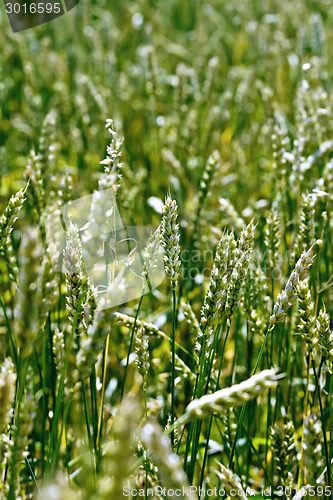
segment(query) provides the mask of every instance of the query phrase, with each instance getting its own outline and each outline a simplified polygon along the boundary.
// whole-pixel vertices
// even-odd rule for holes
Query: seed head
[[[322,435],[322,429],[321,420],[314,414],[305,417],[304,426],[304,435],[303,446],[305,461],[305,474],[307,483],[311,485],[316,485],[322,471],[324,464],[322,457],[322,447],[321,443]]]
[[[315,239],[315,198],[309,194],[302,194],[302,204],[299,227],[298,236],[297,234],[296,256],[300,255],[300,253],[310,247],[314,243]]]
[[[318,335],[318,341],[320,349],[328,367],[330,374],[333,374],[333,334],[330,330],[330,318],[326,311],[325,305],[323,306],[318,315],[318,320],[317,318],[316,324]]]
[[[233,228],[236,230],[237,234],[242,231],[245,227],[245,223],[243,219],[242,219],[233,205],[228,199],[224,198],[220,198],[219,200],[220,206],[220,210],[226,217],[230,222]]]
[[[107,154],[105,159],[100,162],[101,165],[104,165],[104,174],[99,182],[99,191],[110,189],[112,189],[115,195],[119,187],[119,183],[121,176],[120,172],[122,167],[122,163],[120,162],[122,153],[121,150],[123,140],[119,138],[114,128],[112,119],[108,119],[106,122],[106,127],[111,136],[111,141],[107,149]]]
[[[41,302],[41,296],[40,283],[42,279],[42,247],[40,240],[39,232],[36,228],[28,227],[23,231],[19,254],[19,285],[16,298],[15,313],[15,331],[17,343],[20,348],[20,355],[23,359],[29,356],[31,352],[36,338],[39,333],[39,324],[40,320],[39,313],[39,306]]]
[[[214,151],[209,157],[206,163],[202,177],[200,183],[198,206],[200,207],[204,201],[209,191],[212,180],[215,172],[219,164],[220,158],[218,151]]]
[[[314,307],[314,303],[312,300],[311,292],[309,286],[308,280],[299,283],[298,292],[299,309],[298,316],[298,329],[302,337],[307,343],[309,351],[311,352],[317,343],[318,339],[316,327],[316,321]]]
[[[224,233],[221,238],[217,246],[209,285],[205,297],[201,313],[200,327],[202,332],[205,332],[206,328],[212,326],[220,313],[223,313],[226,304],[230,274],[233,272],[233,267],[236,260],[237,248],[235,239],[233,233]],[[198,342],[202,342],[199,338]]]
[[[34,394],[33,385],[33,372],[31,366],[29,366],[24,389],[23,397],[19,402],[18,411],[16,415],[13,440],[10,442],[8,463],[9,467],[8,491],[8,498],[19,498],[18,492],[20,487],[19,478],[24,461],[29,455],[28,449],[30,442],[30,436],[32,432],[37,409],[37,402]]]
[[[144,387],[146,384],[146,380],[150,364],[149,355],[149,337],[145,333],[144,327],[140,327],[137,332],[135,344],[135,351],[137,355],[136,362],[137,367],[139,372],[142,376],[144,381]]]
[[[162,221],[160,226],[161,230],[160,234],[161,240],[161,244],[164,250],[164,255],[165,271],[173,286],[176,286],[179,278],[179,269],[181,264],[180,259],[180,248],[179,244],[180,238],[177,221],[178,214],[177,213],[177,206],[176,201],[171,199],[170,194],[166,198],[162,213],[163,213]]]
[[[280,218],[278,210],[278,203],[274,201],[271,212],[267,220],[267,227],[265,231],[265,245],[268,252],[268,259],[270,268],[273,269],[274,265],[274,260],[279,250],[281,236],[280,231]]]
[[[137,401],[129,398],[125,398],[117,410],[111,430],[112,440],[108,443],[103,452],[103,466],[104,474],[99,475],[97,487],[98,493],[94,498],[103,499],[119,499],[123,497],[123,488],[128,479],[128,472],[133,466],[135,462],[135,456],[134,452],[137,445],[137,436],[139,433],[139,426],[142,416],[142,410]]]
[[[163,429],[158,425],[154,423],[148,423],[143,428],[141,434],[141,440],[151,457],[153,462],[158,468],[158,475],[162,483],[166,488],[175,490],[179,488],[182,490],[184,489],[185,494],[184,498],[191,500],[195,500],[195,498],[188,487],[188,483],[186,475],[183,469],[182,465],[178,456],[172,452],[169,438],[163,433]]]
[[[82,254],[82,247],[77,226],[71,223],[66,234],[66,247],[64,251],[64,264],[66,272],[67,298],[66,296],[66,308],[68,312],[70,324],[73,325],[76,319],[76,336],[75,343],[79,346],[79,337],[84,329],[83,323],[84,307],[83,301],[86,295],[87,278],[86,278]],[[75,318],[79,315],[78,319]]]
[[[160,248],[160,225],[156,230],[152,232],[149,238],[146,246],[143,252],[143,275],[148,282],[149,278],[151,272],[152,273],[155,268],[158,257],[158,253]]]
[[[10,235],[13,229],[13,226],[16,220],[25,200],[25,193],[26,189],[22,189],[11,197],[6,208],[4,213],[0,219],[0,248],[4,246],[8,243]]]
[[[9,423],[13,410],[13,406],[15,394],[16,375],[14,371],[14,365],[10,358],[6,358],[1,367],[0,376],[0,436],[5,429]]]
[[[312,245],[308,251],[302,253],[301,257],[299,258],[293,271],[287,282],[285,289],[279,294],[273,310],[273,314],[270,319],[271,328],[277,323],[284,320],[288,311],[297,297],[300,283],[309,276],[309,270],[315,257]]]
[[[225,488],[227,494],[233,493],[232,497],[241,500],[246,500],[247,498],[242,485],[240,478],[233,472],[222,464],[217,462],[219,467],[219,471],[215,471],[221,482],[221,483]]]
[[[199,399],[193,400],[187,407],[185,411],[186,417],[186,421],[190,421],[196,418],[205,418],[215,413],[222,413],[228,408],[241,405],[246,401],[248,401],[267,391],[268,389],[276,386],[279,378],[281,378],[275,369],[271,369],[269,370],[265,370],[251,377],[247,380],[239,384],[218,391],[214,393],[203,396]]]
[[[272,450],[276,465],[279,481],[278,483],[285,487],[293,487],[293,474],[290,472],[293,464],[295,444],[294,434],[295,430],[292,421],[289,421],[283,425],[275,424],[271,431],[272,446]]]

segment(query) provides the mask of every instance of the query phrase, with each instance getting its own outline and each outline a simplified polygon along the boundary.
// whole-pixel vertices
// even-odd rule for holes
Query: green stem
[[[329,396],[330,406],[330,462],[331,464],[332,457],[332,453],[333,445],[332,441],[333,437],[333,409],[332,407],[333,403],[332,399],[333,387],[333,377],[330,373],[330,392]]]
[[[18,366],[18,358],[17,349],[14,342],[13,338],[10,324],[7,313],[6,308],[0,296],[0,302],[5,318],[7,329],[8,334],[10,339],[11,346],[12,348],[14,361],[16,366]]]
[[[233,467],[232,466],[239,431],[243,421],[247,405],[246,401],[242,407],[241,411],[237,425],[235,436],[231,452],[229,462],[229,468]],[[255,375],[260,363],[264,350],[266,343],[274,328],[274,324],[273,326],[269,328],[264,338],[264,340],[259,352],[259,354],[253,371],[252,375]]]
[[[313,359],[312,361],[313,369],[315,377],[316,386],[318,397],[320,408],[321,417],[322,425],[322,429],[324,441],[324,447],[326,463],[327,471],[327,478],[329,489],[331,493],[331,500],[333,500],[333,493],[331,487],[331,470],[329,457],[327,440],[326,433],[326,428],[323,410],[318,377],[316,372],[315,363]],[[320,376],[320,372],[319,370],[319,374]]]
[[[86,391],[85,384],[84,380],[81,380],[83,396],[83,403],[85,415],[87,433],[88,437],[89,447],[92,454],[93,451],[90,423],[89,416],[88,408]]]
[[[53,477],[55,474],[56,468],[58,461],[59,453],[62,440],[63,431],[67,421],[67,418],[73,394],[72,392],[69,396],[68,400],[65,405],[64,408],[61,424],[61,428],[60,433],[56,442],[56,445],[53,451],[50,477]]]
[[[144,410],[145,420],[147,423],[148,417],[148,407],[147,386],[147,380],[146,382],[147,373],[144,374],[143,383],[144,404]],[[145,483],[145,500],[148,500],[148,457],[147,450],[145,450],[145,474],[146,478]]]
[[[63,399],[68,366],[69,364],[69,360],[72,350],[73,342],[79,319],[83,297],[81,297],[77,310],[75,314],[70,337],[68,344],[66,347],[66,354],[63,366],[58,390],[54,407],[54,411],[51,425],[49,446],[48,455],[48,476],[51,477],[54,475],[56,469],[58,458],[58,454],[60,446],[59,438],[61,438],[58,433],[58,430],[60,414],[63,403]],[[67,413],[64,412],[68,411],[72,396],[72,392],[69,397],[63,413],[62,426],[61,433],[62,433],[64,422],[67,417]]]
[[[102,389],[99,415],[97,433],[97,441],[96,445],[99,450],[99,456],[101,456],[101,446],[102,432],[103,410],[104,404],[106,385],[106,376],[107,360],[109,348],[110,338],[110,332],[107,337],[106,343],[103,354],[103,358],[102,379]]]
[[[307,372],[306,391],[304,405],[303,416],[304,414],[303,425],[302,435],[301,446],[301,457],[299,473],[298,480],[298,488],[299,490],[301,486],[302,474],[304,467],[304,458],[305,460],[304,451],[304,438],[305,422],[305,418],[307,414],[308,401],[309,393],[309,389],[310,369],[310,365],[311,353],[309,353],[307,359]]]
[[[90,399],[92,419],[93,437],[95,454],[97,457],[97,425],[98,421],[97,400],[96,377],[96,372],[95,367],[94,365],[92,373],[89,380],[90,384]],[[97,473],[98,471],[98,459],[97,461]]]
[[[213,414],[210,418],[209,423],[207,435],[204,455],[202,467],[201,472],[200,482],[200,486],[199,491],[203,491],[201,489],[203,483],[205,470],[208,454],[209,442],[211,431],[213,420]],[[222,365],[224,354],[226,344],[230,330],[230,326],[228,326],[223,345],[220,359],[219,368],[216,384],[215,391],[218,391],[219,387],[221,373],[222,369]],[[200,494],[199,500],[200,500],[201,496]]]
[[[172,298],[173,302],[172,323],[172,341],[171,345],[172,353],[171,379],[171,426],[173,426],[175,418],[175,337],[176,315],[176,290],[175,285],[176,284],[172,283]],[[174,429],[171,433],[171,438],[172,448],[174,448]]]
[[[28,458],[25,458],[25,461],[28,467],[30,475],[33,481],[37,491],[39,499],[40,497],[41,499],[41,493],[39,488],[37,482],[35,475],[30,462]]]
[[[125,369],[121,393],[121,400],[123,399],[128,369],[129,364],[129,360],[132,348],[136,327],[138,316],[141,306],[143,298],[143,294],[142,292],[140,299],[137,309],[133,326],[131,334],[130,343],[128,351]]]

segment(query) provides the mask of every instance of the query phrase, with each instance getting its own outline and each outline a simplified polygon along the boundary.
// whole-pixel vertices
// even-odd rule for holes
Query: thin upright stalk
[[[143,294],[142,292],[140,299],[137,309],[133,326],[131,334],[130,342],[127,355],[125,370],[122,387],[121,394],[121,401],[123,398],[124,394],[127,375],[129,363],[130,356],[132,349],[134,338],[136,327],[137,321],[143,298]]]
[[[86,426],[89,445],[89,447],[92,454],[93,452],[93,448],[92,443],[91,432],[89,414],[87,399],[86,389],[84,380],[81,380],[82,389],[83,397],[83,404],[85,416]]]
[[[246,401],[242,407],[241,411],[237,425],[235,436],[231,452],[229,462],[229,468],[233,467],[232,466],[239,431],[243,421],[247,405]],[[264,338],[264,340],[260,349],[258,357],[252,374],[253,375],[255,374],[259,366],[264,350],[266,343],[274,328],[275,327],[270,327],[267,332]]]
[[[174,283],[172,283],[172,299],[173,303],[172,320],[172,340],[171,344],[172,354],[171,379],[171,426],[173,426],[175,418],[175,340],[176,318],[176,288]],[[172,447],[174,447],[174,430],[172,430],[171,435],[171,439]]]
[[[98,449],[99,447],[99,454],[101,454],[101,448],[102,428],[103,412],[105,395],[106,385],[106,376],[107,360],[109,348],[110,338],[110,332],[107,337],[106,343],[103,354],[103,360],[102,383],[102,389],[100,407],[98,423],[97,434],[97,440],[96,445]]]
[[[331,500],[333,500],[333,493],[331,487],[331,471],[329,455],[328,448],[326,433],[326,427],[323,410],[322,402],[318,377],[316,371],[315,363],[312,359],[312,364],[315,377],[316,386],[318,397],[320,408],[321,417],[322,425],[322,429],[324,441],[324,447],[326,463],[327,471],[327,483],[329,487],[330,494]],[[319,376],[320,374],[320,369],[319,371]]]
[[[309,387],[310,371],[310,367],[311,353],[308,353],[307,360],[307,369],[306,388],[306,392],[305,397],[303,414],[304,416],[302,433],[301,448],[301,456],[299,472],[298,479],[298,489],[300,489],[300,487],[302,479],[302,473],[304,473],[304,462],[305,458],[304,451],[304,438],[305,422],[305,418],[307,414],[308,401],[309,395]]]
[[[208,455],[209,441],[212,427],[213,419],[213,414],[210,418],[209,423],[206,440],[205,450],[202,467],[201,471],[200,484],[200,491],[202,491],[201,489],[203,482],[207,459]],[[228,337],[230,330],[230,326],[228,326],[223,344],[221,355],[220,359],[219,368],[216,384],[215,391],[218,391],[219,387],[220,378],[222,370],[222,366],[225,348]],[[201,496],[200,494],[199,500],[200,500]]]
[[[330,392],[329,396],[330,408],[330,464],[331,462],[332,458],[333,442],[332,444],[333,434],[333,406],[332,408],[333,402],[333,377],[330,373]]]
[[[90,377],[90,398],[91,406],[92,422],[93,432],[94,448],[96,456],[97,456],[97,426],[98,422],[97,399],[96,378],[96,374],[95,367],[94,365],[92,373]],[[98,460],[97,462],[97,471],[98,469]]]

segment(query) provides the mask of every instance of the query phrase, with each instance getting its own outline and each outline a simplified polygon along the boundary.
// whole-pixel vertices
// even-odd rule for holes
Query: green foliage
[[[166,0],[81,0],[70,13],[40,27],[12,34],[4,9],[0,9],[0,295],[0,499],[43,498],[119,499],[126,484],[155,499],[168,497],[158,487],[200,486],[225,489],[224,499],[236,486],[242,499],[251,486],[259,499],[262,489],[279,487],[332,486],[333,432],[332,318],[333,234],[333,68],[333,5],[331,1]],[[105,250],[111,266],[117,257],[114,241],[100,232],[105,218],[105,189],[114,194],[108,222],[115,225],[117,206],[125,226],[149,226],[154,229],[143,253],[145,278],[156,265],[161,240],[167,280],[136,301],[127,302],[124,275],[105,274],[115,285],[113,292],[126,298],[113,309],[97,307],[102,285],[92,279],[84,261]],[[89,194],[93,200],[86,227],[68,226],[62,253],[48,243],[45,220],[64,205]],[[66,265],[64,274],[55,265],[51,255]],[[192,490],[183,497],[199,498]],[[54,241],[62,239],[54,226]]]

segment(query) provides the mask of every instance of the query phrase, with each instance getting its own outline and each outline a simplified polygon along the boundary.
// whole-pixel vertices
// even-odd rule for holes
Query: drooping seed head
[[[245,381],[235,385],[201,397],[200,399],[193,400],[186,408],[185,412],[186,416],[186,421],[190,421],[196,418],[205,418],[215,413],[222,413],[228,408],[241,405],[246,401],[250,400],[265,392],[270,388],[275,387],[281,377],[274,368],[269,370],[265,370],[251,377]]]

